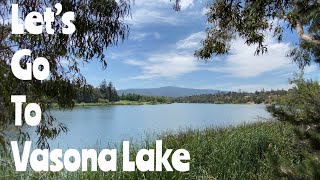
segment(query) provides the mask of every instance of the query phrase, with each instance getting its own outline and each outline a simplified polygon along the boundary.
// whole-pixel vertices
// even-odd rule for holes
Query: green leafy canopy
[[[202,43],[202,48],[194,54],[201,59],[208,59],[215,55],[227,54],[230,50],[230,46],[233,40],[237,38],[243,38],[248,46],[257,45],[256,55],[262,54],[268,52],[266,41],[266,34],[270,32],[281,42],[283,38],[286,29],[290,29],[292,33],[296,33],[300,40],[298,44],[288,53],[299,66],[302,69],[313,61],[320,63],[320,0],[215,0],[209,7],[207,15],[208,27],[206,31],[206,37]],[[177,7],[179,7],[179,0],[175,2],[178,3]]]

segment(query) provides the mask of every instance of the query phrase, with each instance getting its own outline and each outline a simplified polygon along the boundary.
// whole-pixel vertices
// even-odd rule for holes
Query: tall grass
[[[163,139],[163,148],[178,149],[183,148],[189,150],[191,157],[190,166],[190,171],[185,173],[179,172],[141,172],[137,171],[133,172],[122,172],[121,164],[118,165],[119,172],[80,172],[71,173],[67,172],[51,173],[37,173],[33,172],[27,173],[16,173],[11,165],[1,165],[0,172],[1,177],[5,179],[162,179],[164,180],[173,179],[269,179],[276,178],[276,165],[286,163],[286,166],[293,166],[298,158],[294,150],[293,141],[294,134],[291,126],[289,125],[277,122],[265,122],[249,125],[243,125],[238,127],[221,129],[209,128],[202,130],[188,130],[177,133],[167,133],[158,138]],[[134,146],[131,150],[133,154],[142,148],[153,148],[155,145],[153,141],[146,140],[144,144]]]

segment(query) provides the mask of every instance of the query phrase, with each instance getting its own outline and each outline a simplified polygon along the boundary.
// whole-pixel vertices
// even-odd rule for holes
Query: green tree
[[[206,37],[202,43],[202,48],[195,53],[196,56],[203,59],[208,59],[215,55],[227,54],[230,50],[230,46],[233,40],[239,37],[245,39],[246,45],[257,45],[256,55],[267,53],[266,34],[271,32],[281,43],[286,29],[288,28],[296,32],[300,40],[296,47],[287,54],[293,58],[299,65],[301,69],[308,65],[313,61],[320,63],[320,1],[318,0],[215,0],[210,6],[207,14],[209,27],[206,31]],[[282,21],[286,22],[288,26],[283,26]]]
[[[304,80],[301,75],[300,77],[296,78],[291,82],[296,86],[289,91],[287,95],[283,96],[280,104],[276,105],[269,106],[267,109],[274,117],[280,121],[289,122],[295,126],[295,131],[298,138],[297,146],[302,148],[297,149],[302,151],[302,163],[295,169],[291,171],[280,172],[280,174],[284,175],[290,178],[301,179],[318,179],[320,176],[320,169],[319,171],[320,163],[320,92],[320,86],[319,82],[310,80]]]
[[[41,124],[37,128],[36,132],[39,137],[37,144],[41,148],[49,147],[48,139],[54,139],[61,132],[68,130],[62,123],[54,123],[55,119],[47,110],[53,102],[58,102],[61,109],[71,108],[75,105],[73,100],[76,96],[76,87],[80,87],[87,83],[82,75],[79,66],[98,59],[102,64],[102,68],[106,68],[107,64],[106,51],[108,47],[117,45],[119,41],[125,40],[129,32],[129,28],[124,22],[124,18],[130,14],[130,3],[125,0],[103,0],[85,1],[63,0],[59,1],[51,0],[2,0],[0,3],[0,103],[0,143],[5,144],[9,127],[14,125],[14,107],[10,98],[12,94],[20,94],[27,95],[27,101],[40,103],[43,112]],[[21,35],[15,35],[11,34],[11,24],[10,20],[11,12],[11,3],[19,4],[19,15],[23,20],[29,12],[34,11],[43,13],[46,7],[51,7],[55,12],[54,5],[58,2],[62,3],[63,11],[59,16],[55,16],[55,21],[52,26],[56,33],[52,35],[45,33],[38,35],[27,34]],[[49,60],[51,74],[47,81],[39,81],[34,79],[30,81],[21,81],[14,77],[11,71],[10,64],[13,54],[19,49],[28,49],[32,50],[32,55],[21,60],[22,66],[26,66],[26,62],[31,62],[38,57],[44,57]],[[61,16],[68,11],[75,12],[75,21],[76,31],[70,35],[65,35],[60,33],[63,26],[61,20]],[[28,139],[29,135],[28,127],[24,124],[21,128],[16,127],[15,133],[22,141]]]
[[[109,94],[108,99],[110,102],[120,101],[118,100],[120,99],[116,90],[112,83],[113,82],[109,82],[108,87],[107,85],[108,96]]]
[[[104,79],[99,86],[99,90],[102,96],[101,98],[104,99],[108,99],[109,101],[109,92],[107,83],[105,79]]]
[[[75,100],[79,103],[93,103],[98,102],[100,93],[99,95],[98,93],[92,85],[87,84],[82,87],[78,88],[77,95]]]

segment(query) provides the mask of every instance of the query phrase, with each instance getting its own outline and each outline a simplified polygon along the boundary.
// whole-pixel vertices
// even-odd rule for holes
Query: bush
[[[289,122],[295,126],[295,133],[298,138],[297,146],[302,153],[303,162],[300,166],[295,169],[290,173],[284,173],[285,175],[293,178],[310,179],[320,179],[320,169],[319,171],[320,163],[320,117],[320,86],[319,82],[310,80],[305,80],[301,75],[297,78],[290,82],[296,85],[293,89],[289,90],[288,94],[282,97],[280,105],[273,105],[268,107],[267,110],[276,118],[281,121]]]

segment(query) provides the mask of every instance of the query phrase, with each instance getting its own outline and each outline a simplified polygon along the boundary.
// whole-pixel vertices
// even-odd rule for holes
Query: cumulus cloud
[[[196,32],[177,42],[175,47],[166,53],[151,53],[147,54],[146,59],[130,60],[125,63],[136,66],[142,69],[142,74],[134,78],[137,79],[149,79],[161,77],[174,78],[196,71],[209,71],[240,78],[248,78],[257,77],[268,72],[292,72],[296,69],[296,65],[292,63],[290,58],[286,57],[286,53],[290,48],[290,44],[284,43],[278,43],[272,36],[267,36],[268,53],[263,55],[255,56],[256,46],[247,46],[244,42],[244,40],[239,38],[232,43],[230,54],[220,58],[223,60],[218,63],[213,62],[204,64],[200,63],[194,55],[194,50],[200,48],[200,43],[204,36],[204,32]],[[315,69],[311,67],[308,71],[312,71]]]
[[[191,54],[172,52],[168,52],[170,53],[162,53],[154,54],[150,56],[145,60],[130,60],[126,61],[126,63],[132,65],[140,67],[142,70],[142,75],[137,76],[132,79],[147,79],[163,77],[170,78],[175,78],[184,74],[185,74],[198,70],[198,67],[194,57]]]
[[[247,46],[244,41],[244,40],[239,38],[232,43],[231,48],[230,55],[226,55],[223,65],[220,67],[214,67],[207,69],[214,72],[219,72],[229,74],[233,76],[246,78],[247,77],[255,77],[267,72],[278,70],[294,70],[295,66],[289,57],[286,57],[286,52],[290,51],[290,45],[286,43],[277,43],[271,36],[267,36],[268,53],[263,55],[255,56],[254,53],[256,49],[256,46]]]

